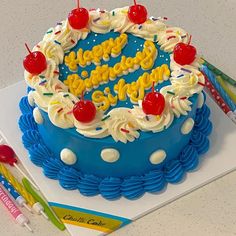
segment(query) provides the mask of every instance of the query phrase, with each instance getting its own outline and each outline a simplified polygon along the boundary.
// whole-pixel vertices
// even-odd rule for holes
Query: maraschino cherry
[[[154,82],[153,84],[152,91],[145,96],[142,103],[142,108],[145,114],[150,115],[161,115],[164,110],[165,106],[165,100],[164,96],[160,93],[155,91],[154,88]]]
[[[174,54],[174,58],[175,62],[176,62],[181,65],[187,65],[192,64],[196,57],[197,52],[195,47],[191,45],[190,45],[192,37],[193,36],[191,36],[188,44],[182,43],[178,43],[175,47],[173,52]]]
[[[84,100],[84,98],[83,93],[81,99],[81,100],[74,105],[73,112],[75,119],[83,123],[88,123],[95,119],[96,113],[96,108],[93,102],[89,100]]]
[[[25,69],[25,70],[34,75],[38,75],[44,71],[47,67],[47,62],[45,57],[43,53],[39,51],[37,51],[31,52],[27,44],[25,44],[26,47],[29,53],[24,59],[23,61],[23,65]]]
[[[141,5],[136,3],[136,0],[134,0],[134,5],[129,7],[128,16],[131,22],[135,23],[136,24],[143,24],[147,19],[147,14],[148,16],[147,9],[146,10],[145,6]]]
[[[78,4],[78,7],[74,9],[69,13],[68,18],[69,23],[72,28],[77,30],[82,29],[86,27],[89,21],[89,14],[87,10],[88,9],[82,8],[80,6],[80,2],[81,1],[77,0]]]

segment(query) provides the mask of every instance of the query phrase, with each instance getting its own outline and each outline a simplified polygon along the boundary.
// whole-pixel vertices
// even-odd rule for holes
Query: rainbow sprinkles
[[[25,71],[25,79],[29,87],[33,89],[28,95],[30,105],[36,104],[39,109],[48,113],[49,120],[56,126],[64,129],[75,128],[78,133],[90,138],[104,138],[110,136],[117,142],[132,142],[140,136],[140,132],[160,132],[169,128],[174,119],[187,114],[191,109],[191,103],[190,98],[195,94],[201,93],[205,84],[205,79],[199,69],[202,62],[198,56],[191,64],[181,65],[174,60],[173,51],[175,46],[179,43],[188,43],[190,39],[189,34],[181,28],[168,26],[162,18],[151,18],[140,24],[132,23],[127,15],[128,7],[107,11],[93,10],[89,11],[89,23],[87,28],[79,30],[73,29],[67,20],[60,23],[54,28],[49,29],[41,42],[34,47],[33,51],[40,51],[46,56],[47,68],[42,73],[35,75]],[[142,104],[146,93],[152,86],[156,86],[168,80],[170,84],[161,88],[160,92],[165,100],[165,106],[163,112],[158,115],[147,114],[143,111]],[[85,123],[76,120],[73,114],[73,107],[80,99],[81,95],[86,92],[91,94],[91,98],[96,107],[96,116],[91,122]],[[75,53],[74,51],[68,52],[81,40],[85,40],[91,32],[99,34],[104,34],[112,31],[121,33],[115,39],[111,38],[99,44],[95,45],[89,50],[80,49]],[[107,65],[110,59],[119,57],[128,42],[129,34],[145,39],[143,50],[137,52],[134,57],[122,56],[120,61],[111,66]],[[159,52],[156,46],[158,44],[161,50],[170,54],[170,68],[167,63],[154,68],[154,64]],[[59,65],[63,63],[75,74],[68,75],[63,82],[59,80],[60,72]],[[140,67],[144,73],[131,82],[125,80],[122,76],[135,73]],[[129,99],[133,105],[133,108],[121,107],[115,107],[119,101],[125,101]],[[99,90],[99,86],[115,82],[113,88],[106,87],[103,91]],[[84,69],[91,64],[96,67],[89,73]],[[83,68],[83,73],[81,77],[77,74],[78,68]],[[41,116],[39,111],[36,116]]]

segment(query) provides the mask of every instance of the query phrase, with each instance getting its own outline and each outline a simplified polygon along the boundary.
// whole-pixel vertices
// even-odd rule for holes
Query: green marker
[[[26,189],[34,198],[36,200],[43,206],[45,212],[49,219],[59,230],[64,231],[65,229],[65,225],[59,221],[52,211],[48,205],[39,195],[32,187],[29,181],[25,178],[23,178],[22,181],[23,184]]]

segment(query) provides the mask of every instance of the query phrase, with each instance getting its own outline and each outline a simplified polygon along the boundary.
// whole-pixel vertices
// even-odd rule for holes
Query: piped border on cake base
[[[19,105],[22,113],[19,122],[19,127],[23,133],[22,140],[25,147],[28,150],[31,161],[36,165],[43,168],[43,172],[48,178],[58,180],[61,186],[67,190],[79,190],[82,195],[89,196],[94,196],[100,194],[106,199],[111,200],[116,200],[122,196],[130,200],[136,199],[142,196],[145,192],[154,193],[158,193],[162,191],[168,183],[174,184],[180,182],[187,172],[194,170],[198,165],[200,156],[208,151],[209,147],[208,135],[212,132],[212,124],[209,119],[210,111],[205,103],[202,108],[197,110],[195,122],[190,141],[181,152],[177,159],[167,162],[161,170],[154,170],[140,176],[133,176],[126,178],[120,178],[110,177],[102,178],[92,175],[84,174],[77,170],[64,164],[62,161],[55,157],[48,147],[44,143],[38,131],[37,125],[33,116],[33,107],[29,104],[27,96],[22,98]]]

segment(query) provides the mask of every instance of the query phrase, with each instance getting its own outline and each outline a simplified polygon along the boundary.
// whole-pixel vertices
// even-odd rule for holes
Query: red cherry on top
[[[17,163],[17,159],[15,157],[15,153],[12,148],[7,145],[0,145],[0,162],[6,163],[12,165],[12,167],[14,163]]]
[[[128,16],[131,22],[135,23],[136,24],[143,24],[147,19],[147,14],[148,16],[147,9],[146,10],[145,6],[141,5],[136,3],[136,0],[134,0],[134,5],[129,7]]]
[[[96,113],[96,108],[93,102],[89,100],[84,100],[83,95],[82,96],[81,100],[74,105],[73,112],[75,119],[83,123],[88,123],[95,119]]]
[[[86,27],[89,21],[89,12],[84,8],[80,8],[79,0],[78,1],[78,7],[75,9],[74,9],[69,13],[68,18],[69,23],[72,28],[77,30],[82,29]]]
[[[47,62],[45,57],[43,53],[39,51],[31,52],[27,44],[25,44],[26,47],[29,53],[24,59],[23,61],[23,65],[25,69],[25,70],[34,75],[38,75],[44,71],[47,67]]]
[[[195,47],[191,45],[190,45],[192,36],[191,36],[188,44],[182,43],[178,43],[175,47],[173,52],[174,54],[174,58],[175,62],[176,62],[181,65],[188,65],[193,63],[196,57],[197,51]]]
[[[144,98],[142,103],[142,107],[145,114],[150,115],[161,115],[164,110],[165,106],[165,99],[163,95],[161,93],[154,91],[154,84],[153,82],[153,87],[152,92],[148,93]]]

